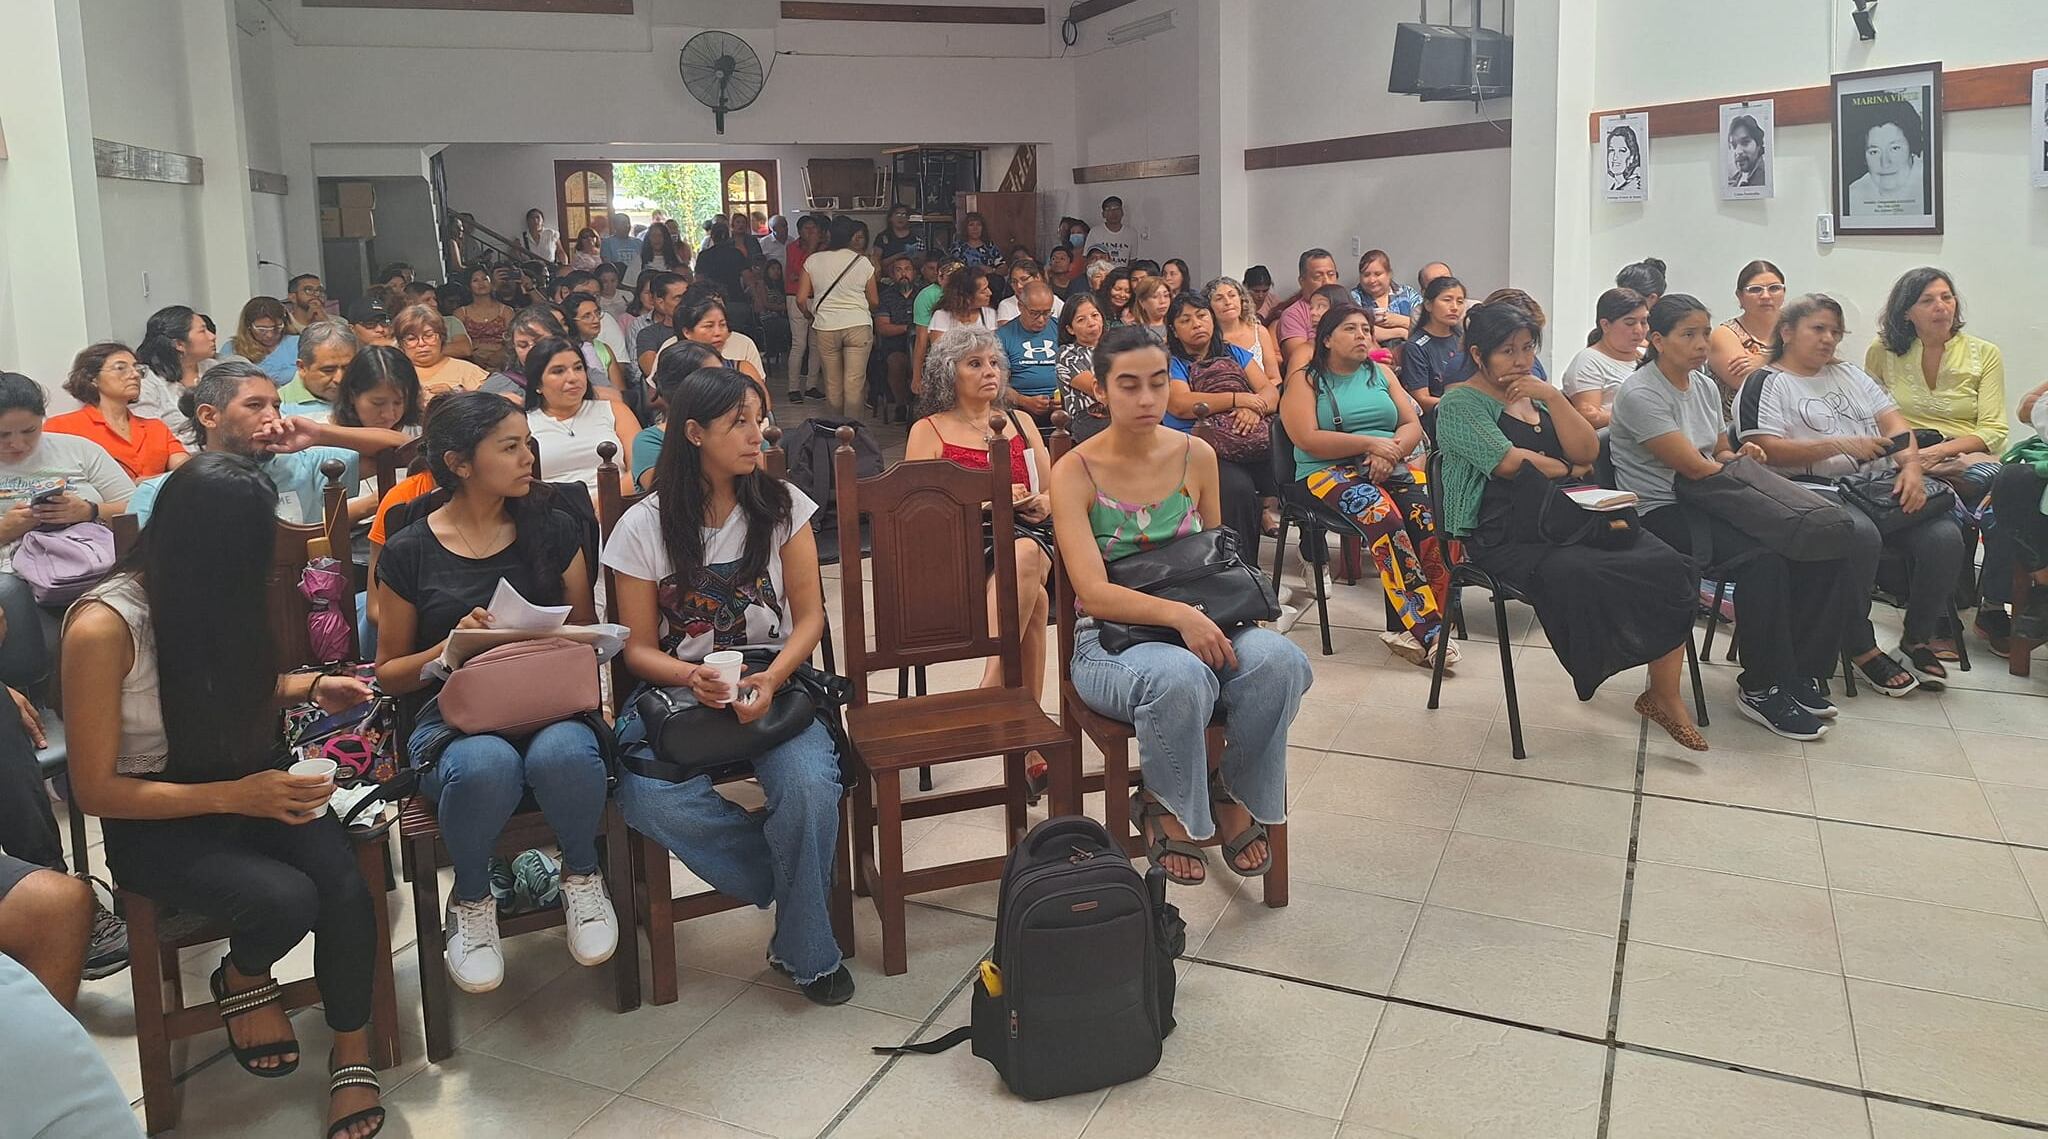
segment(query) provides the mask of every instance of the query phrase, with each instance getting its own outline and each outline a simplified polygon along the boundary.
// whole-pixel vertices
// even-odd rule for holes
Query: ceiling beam
[[[1136,2],[1136,0],[1079,0],[1070,7],[1066,17],[1067,21],[1077,24]]]
[[[304,6],[312,8],[444,10],[571,14],[606,14],[629,15],[633,13],[633,0],[302,0]]]
[[[780,7],[782,19],[851,22],[890,22],[936,24],[1019,25],[1042,25],[1046,23],[1046,12],[1040,7],[971,5],[826,2],[822,0],[783,0]]]

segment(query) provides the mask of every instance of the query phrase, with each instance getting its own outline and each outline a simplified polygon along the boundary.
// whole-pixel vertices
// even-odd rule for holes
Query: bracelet
[[[90,513],[89,521],[97,522],[100,518],[100,506],[98,502],[94,501],[89,501]]]
[[[309,687],[306,699],[309,702],[317,703],[317,689],[318,681],[324,678],[324,674],[315,673]]]

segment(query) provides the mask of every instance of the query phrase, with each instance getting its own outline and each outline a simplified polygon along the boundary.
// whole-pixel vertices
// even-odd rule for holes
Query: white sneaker
[[[503,982],[504,962],[500,947],[496,902],[488,896],[475,902],[450,901],[445,924],[448,933],[445,954],[447,969],[457,987],[468,993],[484,993],[494,990]]]
[[[567,930],[568,945],[573,959],[583,966],[594,966],[608,961],[616,949],[619,931],[616,915],[599,873],[581,875],[564,874],[561,879],[561,891]]]

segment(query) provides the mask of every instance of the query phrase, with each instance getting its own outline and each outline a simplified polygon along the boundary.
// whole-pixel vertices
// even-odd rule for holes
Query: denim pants
[[[621,771],[620,801],[628,825],[672,850],[691,871],[722,893],[766,909],[773,902],[777,921],[769,952],[802,984],[836,973],[843,958],[831,926],[828,899],[835,867],[842,788],[838,758],[826,727],[814,722],[798,735],[753,761],[754,773],[764,793],[766,810],[758,817],[718,793],[708,774],[677,783]],[[637,713],[629,710],[618,722],[617,735],[622,755],[653,755]]]
[[[573,719],[547,726],[520,746],[496,735],[458,736],[421,776],[421,789],[435,801],[439,825],[455,871],[454,900],[477,901],[489,896],[489,864],[498,836],[520,805],[529,787],[559,843],[564,873],[587,874],[599,870],[597,844],[607,793],[607,776],[600,745],[589,726]],[[416,749],[443,724],[437,705],[430,704],[420,712],[410,744]]]
[[[1173,813],[1196,842],[1215,837],[1207,775],[1206,728],[1219,704],[1227,712],[1226,747],[1220,768],[1224,788],[1261,824],[1285,822],[1287,731],[1313,678],[1304,652],[1280,633],[1251,625],[1231,635],[1238,666],[1215,671],[1178,643],[1139,643],[1116,655],[1104,650],[1092,624],[1077,630],[1072,670],[1073,683],[1082,700],[1097,712],[1134,726],[1144,787]]]

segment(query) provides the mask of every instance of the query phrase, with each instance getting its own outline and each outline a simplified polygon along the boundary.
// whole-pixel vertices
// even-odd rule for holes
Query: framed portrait
[[[1601,200],[1612,203],[1639,203],[1647,201],[1647,184],[1650,149],[1648,113],[1605,115],[1599,119],[1600,148],[1598,184],[1601,188]]]
[[[1775,179],[1772,173],[1775,151],[1775,100],[1759,100],[1740,103],[1724,104],[1719,107],[1720,136],[1723,142],[1722,160],[1718,169],[1720,198],[1728,201],[1769,199],[1774,195]]]
[[[2031,144],[2029,161],[2032,187],[2048,188],[2048,67],[2031,72]]]
[[[1833,179],[1837,232],[1846,235],[1938,235],[1943,233],[1942,74],[1939,62],[1837,75],[1832,77]]]

